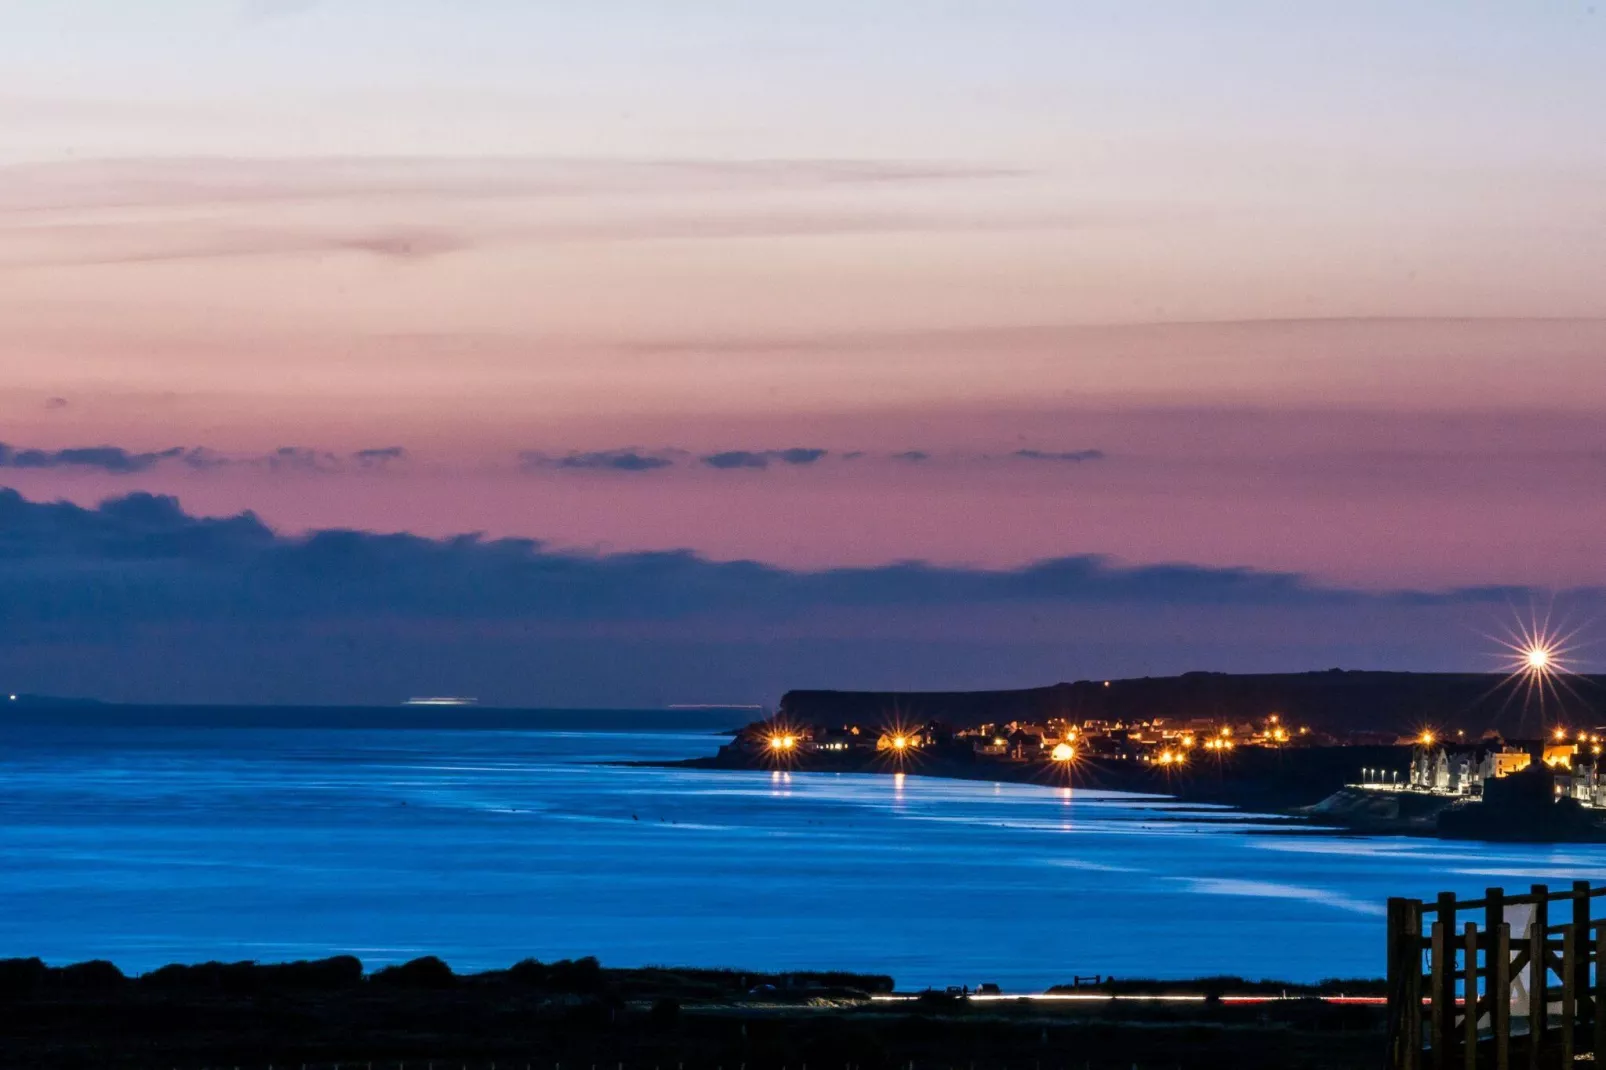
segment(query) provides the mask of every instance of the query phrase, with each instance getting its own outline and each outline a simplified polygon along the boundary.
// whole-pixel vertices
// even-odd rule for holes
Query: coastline
[[[608,764],[728,771],[897,775],[1026,785],[1057,789],[1110,791],[1259,815],[1333,835],[1387,835],[1494,842],[1606,842],[1606,829],[1574,830],[1552,828],[1542,821],[1512,829],[1447,835],[1439,826],[1439,815],[1458,806],[1456,797],[1403,792],[1376,792],[1356,788],[1344,772],[1368,761],[1381,768],[1398,759],[1397,748],[1361,747],[1306,748],[1284,751],[1239,751],[1229,762],[1218,762],[1184,772],[1145,765],[1085,762],[1069,769],[1050,761],[1008,763],[958,760],[927,754],[902,761],[838,755],[796,755],[779,764],[726,747],[716,755],[672,761],[633,761]]]
[[[927,754],[900,762],[852,756],[798,756],[779,763],[740,756],[731,748],[714,755],[679,760],[618,762],[609,764],[725,771],[829,773],[912,776],[1028,785],[1059,789],[1112,791],[1276,816],[1290,820],[1311,821],[1308,809],[1344,788],[1352,773],[1368,760],[1381,764],[1396,757],[1392,748],[1326,748],[1235,757],[1234,764],[1201,762],[1196,769],[1177,771],[1124,763],[1080,762],[1071,770],[1050,761],[1012,763],[956,760]]]

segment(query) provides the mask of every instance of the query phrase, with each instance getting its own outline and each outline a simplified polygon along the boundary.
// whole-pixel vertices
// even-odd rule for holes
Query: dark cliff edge
[[[1234,721],[1260,719],[1276,711],[1288,722],[1335,734],[1370,731],[1389,733],[1412,732],[1424,726],[1465,729],[1471,736],[1491,729],[1512,736],[1534,735],[1543,727],[1539,711],[1502,674],[1377,672],[1333,669],[1319,672],[1279,674],[1238,674],[1194,672],[1172,677],[1080,681],[1026,689],[960,692],[791,690],[780,700],[779,716],[802,725],[853,722],[880,724],[893,716],[911,722],[938,720],[956,729],[1005,720],[1037,721],[1051,717],[1114,720],[1215,718]],[[1569,676],[1546,708],[1545,716],[1588,725],[1606,722],[1606,676]]]

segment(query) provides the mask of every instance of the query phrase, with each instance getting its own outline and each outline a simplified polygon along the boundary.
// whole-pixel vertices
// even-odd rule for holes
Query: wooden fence
[[[1489,889],[1481,900],[1460,900],[1446,892],[1432,902],[1394,897],[1388,905],[1389,1066],[1394,1070],[1457,1070],[1571,1067],[1576,1056],[1588,1053],[1606,1062],[1606,920],[1591,921],[1591,901],[1606,891],[1581,880],[1566,891],[1551,892],[1546,885],[1533,885],[1527,894],[1508,895],[1501,889]]]

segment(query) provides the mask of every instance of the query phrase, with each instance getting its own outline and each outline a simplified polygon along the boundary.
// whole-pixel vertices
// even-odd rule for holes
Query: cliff
[[[1294,674],[1235,674],[1196,672],[1176,676],[1104,681],[1088,680],[1020,690],[960,692],[870,692],[815,690],[790,690],[781,701],[779,715],[799,724],[883,723],[893,718],[916,723],[937,720],[956,728],[1014,720],[1039,721],[1049,717],[1119,720],[1210,718],[1225,721],[1258,720],[1275,711],[1287,722],[1334,734],[1370,731],[1389,733],[1413,731],[1423,726],[1464,728],[1470,736],[1492,728],[1510,736],[1535,735],[1542,726],[1539,712],[1503,675],[1375,672],[1334,670]],[[1606,676],[1570,677],[1559,703],[1552,697],[1545,716],[1585,727],[1606,723]]]

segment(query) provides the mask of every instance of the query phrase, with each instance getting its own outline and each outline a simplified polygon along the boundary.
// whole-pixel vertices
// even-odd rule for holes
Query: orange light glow
[[[1074,760],[1076,751],[1069,743],[1061,742],[1055,746],[1051,752],[1051,758],[1057,762],[1068,762]]]
[[[1519,615],[1514,626],[1506,628],[1506,636],[1490,635],[1490,639],[1500,644],[1508,653],[1506,682],[1515,686],[1522,700],[1524,713],[1536,709],[1541,723],[1551,721],[1565,694],[1574,693],[1568,679],[1575,673],[1571,664],[1577,649],[1575,642],[1581,628],[1552,622],[1550,612],[1535,610],[1525,619]]]

